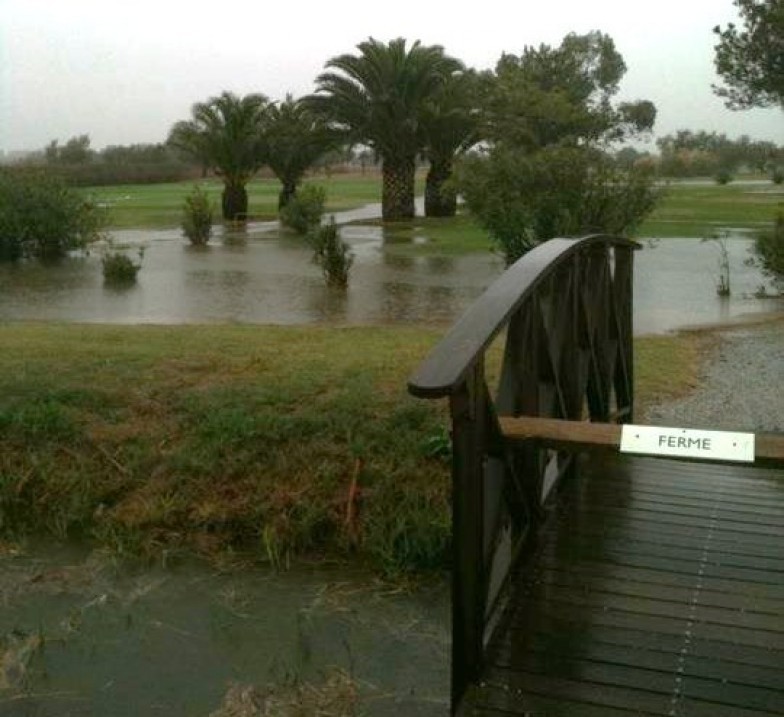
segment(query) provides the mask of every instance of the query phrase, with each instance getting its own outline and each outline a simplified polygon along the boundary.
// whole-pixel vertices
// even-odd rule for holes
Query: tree
[[[758,171],[773,171],[777,164],[781,152],[774,143],[766,141],[754,141],[747,134],[733,140],[722,134],[714,132],[680,130],[675,133],[659,138],[656,142],[661,154],[661,172],[666,176],[703,176],[712,175],[722,172],[732,174],[742,167]]]
[[[74,165],[87,163],[91,159],[93,154],[90,148],[90,138],[86,133],[69,139],[63,146],[59,146],[57,140],[53,140],[45,147],[45,156],[47,163],[52,164]]]
[[[317,77],[317,94],[311,96],[310,102],[352,141],[370,146],[382,160],[382,216],[386,221],[414,217],[414,186],[416,159],[425,144],[422,116],[423,106],[440,88],[449,76],[463,68],[459,61],[445,54],[441,46],[425,46],[416,41],[407,49],[405,39],[399,38],[386,44],[372,38],[358,45],[359,55],[344,54],[331,59],[325,64],[330,70]]]
[[[464,160],[459,169],[459,183],[469,208],[488,232],[508,266],[542,241],[553,237],[603,233],[619,235],[632,231],[655,206],[658,196],[653,180],[653,168],[649,166],[622,167],[615,159],[595,148],[551,145],[534,152],[518,148],[500,147],[492,148],[487,156],[474,156]]]
[[[714,63],[717,71],[726,86],[713,86],[714,92],[725,99],[725,105],[731,109],[777,106],[784,108],[784,0],[734,0],[745,27],[740,29],[730,22],[725,29],[715,26],[714,33],[720,38],[715,49]]]
[[[430,165],[426,178],[425,193],[425,216],[454,216],[456,212],[456,192],[447,184],[452,176],[455,158],[479,141],[479,119],[476,104],[479,79],[473,71],[450,75],[435,94],[423,104],[422,118],[425,142],[424,154]]]
[[[650,130],[655,120],[656,110],[653,104],[646,100],[614,106],[611,101],[626,70],[626,66],[611,37],[595,31],[584,35],[568,34],[557,48],[545,45],[525,47],[520,57],[504,53],[496,66],[495,73],[485,76],[486,85],[483,98],[485,131],[492,142],[533,149],[554,144],[608,143],[622,140]]]
[[[13,260],[29,257],[47,260],[60,258],[72,250],[85,247],[88,243],[98,238],[102,222],[102,217],[97,207],[76,191],[66,186],[60,178],[46,172],[26,169],[21,170],[1,169],[0,174],[0,260]]]
[[[248,203],[246,184],[264,163],[264,151],[263,132],[268,110],[268,100],[263,94],[251,94],[241,97],[229,92],[225,92],[218,96],[192,106],[192,120],[176,122],[169,134],[168,143],[190,155],[214,171],[225,182],[222,197],[222,214],[225,219],[240,219],[247,217]]]
[[[752,250],[755,258],[752,262],[757,264],[765,274],[769,276],[780,289],[784,292],[784,210],[778,210],[772,229],[758,232]]]
[[[288,94],[284,102],[272,105],[268,108],[263,133],[266,164],[270,167],[282,184],[278,205],[281,210],[296,193],[297,188],[307,169],[314,165],[327,152],[337,147],[339,142],[337,133],[330,128],[322,116],[314,112],[309,104],[301,100],[297,100]]]
[[[646,132],[652,127],[657,110],[647,101],[614,105],[612,101],[626,67],[611,38],[596,31],[584,35],[568,35],[558,47],[525,48],[521,56],[502,55],[494,73],[484,75],[482,131],[487,139],[487,149],[461,162],[458,184],[471,210],[496,241],[509,264],[541,241],[557,236],[597,232],[619,234],[632,230],[655,205],[657,194],[649,166],[622,167],[607,153],[613,143]]]

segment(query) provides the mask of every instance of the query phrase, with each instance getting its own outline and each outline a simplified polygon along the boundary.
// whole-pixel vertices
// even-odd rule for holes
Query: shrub
[[[554,237],[601,233],[622,235],[633,230],[655,206],[661,192],[655,187],[650,169],[642,167],[624,168],[602,153],[588,148],[551,146],[532,152],[499,146],[487,154],[465,158],[458,168],[458,187],[472,213],[488,232],[508,266],[539,243]]]
[[[312,232],[309,237],[314,249],[314,260],[321,268],[328,286],[343,288],[347,287],[349,271],[353,263],[353,256],[348,245],[340,239],[337,226],[333,216],[328,224]]]
[[[784,210],[779,210],[772,230],[762,231],[757,234],[752,249],[754,256],[754,263],[758,265],[764,273],[772,278],[780,287],[784,288]]]
[[[315,185],[305,185],[280,209],[280,218],[283,225],[292,229],[300,234],[305,235],[320,224],[323,216],[326,197],[326,191],[323,187]]]
[[[138,273],[141,268],[141,262],[144,252],[143,248],[138,248],[139,263],[135,263],[125,252],[114,248],[110,244],[110,248],[105,251],[102,257],[102,261],[104,281],[109,284],[116,285],[126,285],[135,283]]]
[[[60,258],[72,250],[83,248],[90,242],[98,238],[103,218],[96,205],[65,185],[60,179],[40,170],[20,170],[1,169],[0,174],[0,260],[14,260],[26,257],[45,259]]]
[[[771,173],[771,180],[774,184],[779,185],[784,183],[784,167],[774,167]]]
[[[212,231],[213,215],[213,208],[205,192],[199,186],[195,186],[190,194],[186,196],[183,211],[182,228],[184,233],[193,245],[204,245],[208,243]]]
[[[729,253],[727,245],[728,233],[724,232],[701,240],[704,242],[709,241],[714,243],[717,248],[719,254],[717,263],[719,272],[716,281],[716,291],[718,296],[726,297],[731,295],[731,273],[730,268]]]
[[[734,178],[731,170],[724,168],[718,170],[714,176],[716,183],[723,186],[728,184],[733,181]]]

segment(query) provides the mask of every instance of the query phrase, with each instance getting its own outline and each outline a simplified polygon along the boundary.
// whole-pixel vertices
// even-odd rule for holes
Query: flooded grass
[[[444,436],[445,406],[408,397],[405,379],[443,332],[434,329],[234,326],[132,327],[21,324],[0,326],[4,351],[0,359],[0,534],[8,539],[43,532],[59,537],[87,536],[121,555],[171,560],[181,554],[197,553],[219,560],[238,552],[280,567],[305,554],[358,559],[389,575],[446,567],[449,541],[449,463],[431,444]],[[642,403],[692,387],[699,354],[687,335],[638,340],[638,396]],[[671,368],[664,383],[657,378],[664,359]]]
[[[261,690],[253,686],[236,684],[231,686],[228,690],[221,708],[211,713],[209,717],[309,717],[318,715],[325,717],[354,717],[359,714],[359,691],[357,683],[344,671],[335,669],[330,672],[321,683],[295,681],[291,684],[275,685]]]
[[[702,238],[709,237],[724,228],[739,229],[754,231],[773,222],[777,209],[784,200],[784,189],[769,182],[752,183],[740,182],[725,185],[675,182],[668,185],[662,201],[640,228],[636,235],[648,238],[691,237]]]
[[[707,181],[703,183],[671,182],[660,204],[635,234],[640,237],[651,238],[685,237],[704,238],[723,228],[754,230],[773,221],[777,206],[784,200],[784,189],[771,183],[738,181],[724,186]],[[179,226],[184,198],[193,188],[193,181],[151,185],[124,185],[90,188],[83,190],[108,207],[111,228],[162,228]],[[402,243],[393,250],[417,253],[458,254],[477,251],[487,251],[490,245],[486,232],[465,214],[452,219],[418,218],[412,222],[396,223],[388,227],[390,236],[407,237],[410,243]],[[324,186],[327,191],[327,213],[348,210],[380,201],[381,183],[377,172],[369,171],[365,174],[337,174],[330,177],[316,175],[307,181]],[[257,178],[248,183],[249,211],[254,220],[276,219],[279,184],[275,179]],[[215,180],[199,181],[216,207],[220,205],[221,182]],[[419,192],[423,180],[419,177]]]

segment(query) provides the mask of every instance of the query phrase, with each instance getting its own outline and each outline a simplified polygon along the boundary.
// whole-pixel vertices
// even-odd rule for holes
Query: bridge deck
[[[711,465],[610,455],[593,459],[577,481],[566,486],[536,551],[519,576],[511,606],[492,639],[482,682],[470,688],[459,714],[480,716],[527,715],[610,717],[617,715],[667,715],[695,717],[741,717],[784,713],[784,471]]]

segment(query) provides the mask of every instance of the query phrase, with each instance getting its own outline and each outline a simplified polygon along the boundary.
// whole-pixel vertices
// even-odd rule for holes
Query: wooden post
[[[461,700],[469,684],[478,678],[482,666],[485,599],[483,594],[484,574],[483,478],[486,449],[487,411],[483,360],[479,359],[460,386],[450,396],[453,448],[452,483],[453,566],[452,571],[452,646],[451,713],[456,715]]]

